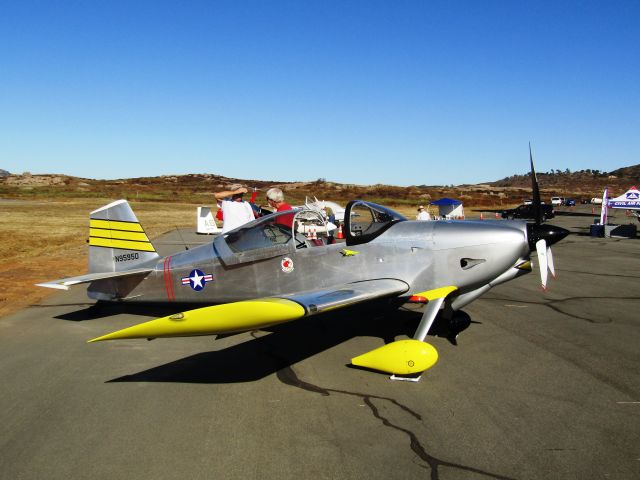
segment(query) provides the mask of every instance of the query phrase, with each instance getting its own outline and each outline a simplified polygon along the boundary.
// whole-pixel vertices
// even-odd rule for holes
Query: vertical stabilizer
[[[118,200],[90,213],[89,268],[89,273],[126,271],[149,263],[159,257],[155,249],[126,200]]]

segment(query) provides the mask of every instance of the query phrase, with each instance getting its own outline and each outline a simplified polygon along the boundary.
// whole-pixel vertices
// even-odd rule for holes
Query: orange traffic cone
[[[484,220],[484,217],[482,211],[480,215],[480,220]]]
[[[498,219],[499,219],[499,215],[497,211],[495,214],[495,218]]]
[[[311,239],[313,240],[317,240],[316,228],[314,227],[311,232]]]
[[[336,235],[336,238],[339,239],[344,239],[344,235],[342,229],[342,225],[339,225],[338,231]]]

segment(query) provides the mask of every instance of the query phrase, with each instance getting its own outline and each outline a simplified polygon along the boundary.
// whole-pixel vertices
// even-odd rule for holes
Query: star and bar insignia
[[[201,291],[205,287],[206,283],[213,281],[213,274],[204,274],[201,270],[195,269],[186,277],[182,277],[181,280],[182,285],[190,285],[193,290],[197,291]]]

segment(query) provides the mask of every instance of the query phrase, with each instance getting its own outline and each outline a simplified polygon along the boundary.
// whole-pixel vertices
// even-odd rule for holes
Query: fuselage
[[[459,294],[475,291],[512,269],[522,259],[529,256],[525,224],[521,222],[499,222],[441,221],[430,222],[402,221],[393,225],[371,241],[355,245],[340,243],[316,246],[308,244],[297,249],[293,239],[276,251],[270,248],[256,249],[246,252],[228,252],[225,237],[218,237],[214,242],[166,257],[157,262],[153,271],[128,292],[123,299],[133,301],[214,304],[272,296],[282,295],[378,278],[390,278],[402,280],[409,285],[409,293],[434,289],[447,285],[456,285]]]

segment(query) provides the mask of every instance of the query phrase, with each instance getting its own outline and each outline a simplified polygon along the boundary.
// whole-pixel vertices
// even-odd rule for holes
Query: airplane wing
[[[99,280],[114,278],[119,278],[128,276],[145,275],[153,271],[153,268],[140,268],[117,272],[107,272],[93,273],[74,277],[70,277],[54,280],[49,282],[39,283],[35,285],[38,286],[57,289],[68,290],[70,286],[84,283],[88,283]]]
[[[173,337],[224,334],[263,328],[332,310],[384,297],[401,295],[409,290],[408,284],[398,279],[376,279],[345,284],[336,287],[237,302],[200,308],[149,321],[90,340],[90,342],[117,339]]]
[[[311,315],[355,304],[374,299],[406,293],[409,288],[408,284],[403,281],[395,279],[376,279],[351,283],[334,288],[317,290],[281,296],[280,298],[294,301],[304,307],[308,315]]]

